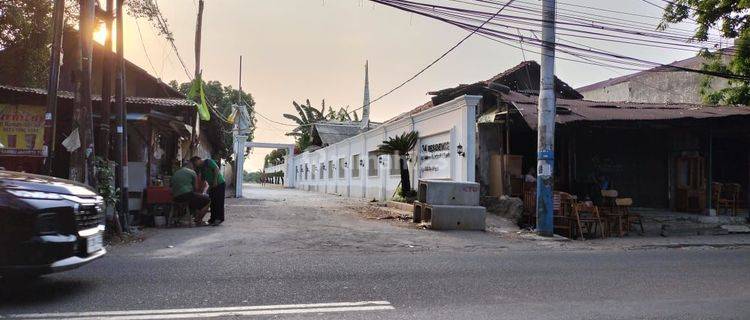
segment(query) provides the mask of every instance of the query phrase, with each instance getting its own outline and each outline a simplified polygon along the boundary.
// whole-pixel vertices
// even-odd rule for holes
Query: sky
[[[362,0],[206,0],[203,25],[202,66],[204,79],[221,81],[236,88],[239,80],[239,56],[243,55],[242,88],[254,96],[257,112],[276,122],[291,124],[282,114],[295,112],[291,101],[304,102],[307,98],[317,107],[324,98],[328,106],[357,108],[363,104],[364,62],[369,61],[371,96],[376,97],[404,81],[466,36],[468,32],[447,24]],[[524,56],[529,60],[539,60],[538,55],[474,36],[418,78],[392,94],[371,106],[372,121],[383,121],[426,102],[429,98],[426,92],[487,79],[522,62]],[[157,34],[149,22],[125,17],[125,57],[165,81],[188,82],[188,77],[165,39]],[[177,48],[191,74],[194,67],[194,35],[198,0],[157,0],[174,36]],[[625,71],[562,61],[556,63],[556,75],[574,88],[629,73]],[[661,10],[640,0],[603,1],[569,0],[558,3],[558,8],[576,9],[575,5],[607,6],[607,9],[658,17]],[[690,52],[626,45],[608,45],[605,49],[631,56],[667,63],[693,56]],[[291,127],[271,122],[259,116],[254,141],[263,142],[290,143],[294,140],[284,135]],[[255,149],[246,162],[245,170],[256,170],[262,167],[264,156],[272,150]],[[658,20],[630,16],[654,28]],[[448,5],[449,1],[433,0]]]

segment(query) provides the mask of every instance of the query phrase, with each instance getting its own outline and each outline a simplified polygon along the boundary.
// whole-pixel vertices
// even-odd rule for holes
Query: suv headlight
[[[7,192],[15,196],[20,198],[39,199],[58,200],[63,199],[61,195],[54,193],[50,193],[37,191],[19,190],[7,190]]]

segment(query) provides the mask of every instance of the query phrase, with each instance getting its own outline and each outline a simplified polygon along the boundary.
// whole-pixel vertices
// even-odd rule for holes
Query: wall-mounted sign
[[[423,138],[421,139],[419,149],[419,165],[420,177],[424,179],[447,179],[451,178],[451,157],[450,134],[446,133]]]
[[[45,106],[14,105],[0,104],[0,142],[3,146],[0,149],[0,154],[7,155],[43,156],[43,149]]]

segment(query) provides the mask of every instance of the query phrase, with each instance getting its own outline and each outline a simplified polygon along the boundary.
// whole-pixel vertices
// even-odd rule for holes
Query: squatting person
[[[203,218],[207,212],[210,201],[209,196],[205,194],[209,186],[204,182],[200,182],[197,177],[195,163],[191,161],[186,163],[183,167],[175,171],[171,179],[171,189],[175,202],[180,203],[187,203],[191,212],[194,212],[194,220],[197,226],[204,225]]]
[[[225,195],[225,179],[217,163],[210,158],[204,159],[198,157],[194,157],[190,160],[199,168],[199,172],[202,179],[207,182],[209,186],[208,190],[208,194],[210,198],[210,208],[211,214],[208,222],[214,226],[220,225],[225,219],[224,211]]]

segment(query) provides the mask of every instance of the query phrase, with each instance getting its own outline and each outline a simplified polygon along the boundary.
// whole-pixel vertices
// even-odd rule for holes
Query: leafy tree
[[[730,56],[726,50],[711,52],[707,49],[702,49],[699,55],[707,59],[702,69],[708,71],[734,74],[744,76],[750,76],[750,14],[748,10],[750,3],[745,0],[676,0],[667,2],[663,16],[663,21],[660,25],[659,29],[666,29],[669,25],[689,20],[698,24],[694,34],[694,39],[700,42],[705,42],[709,39],[710,29],[716,29],[722,37],[735,39],[735,46]],[[702,94],[705,102],[713,104],[739,104],[746,105],[750,104],[750,81],[741,79],[734,79],[728,80],[728,87],[721,89],[712,89],[713,77],[708,75],[702,82]]]
[[[51,40],[51,31],[50,31],[52,8],[49,1],[39,0],[9,0],[0,2],[0,76],[8,84],[18,86],[28,86],[41,87],[45,86],[48,70],[49,50],[48,46]]]
[[[54,1],[46,0],[1,0],[0,5],[0,81],[16,86],[45,87],[49,72],[48,68],[52,34],[52,14]],[[156,12],[144,10],[144,6],[154,6],[153,0],[131,0],[126,2],[127,8],[136,17],[150,18],[155,19]],[[78,20],[78,0],[65,0],[65,29],[72,29]]]
[[[261,179],[262,173],[261,171],[252,172],[244,171],[243,172],[243,180],[244,182],[248,182],[259,183]]]
[[[399,163],[401,182],[401,196],[406,197],[414,196],[411,188],[410,177],[407,164],[408,160],[407,157],[409,152],[415,147],[419,137],[418,132],[413,131],[396,136],[391,137],[378,146],[377,153],[381,155],[397,155],[399,159]]]
[[[265,156],[264,163],[264,167],[270,165],[278,165],[284,163],[284,158],[287,154],[287,150],[285,149],[275,149]]]

